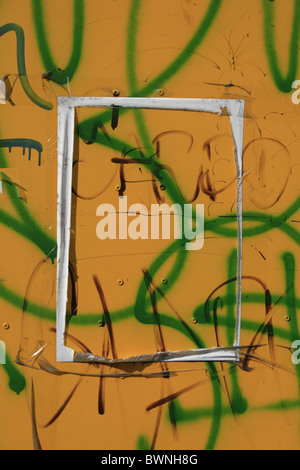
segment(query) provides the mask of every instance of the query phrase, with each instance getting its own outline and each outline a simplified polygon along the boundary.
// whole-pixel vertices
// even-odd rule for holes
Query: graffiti
[[[64,70],[60,69],[53,58],[51,52],[49,45],[46,31],[44,9],[43,4],[43,0],[32,0],[32,10],[36,34],[37,42],[44,67],[47,72],[44,72],[43,77],[56,83],[63,85],[71,81],[78,68],[80,61],[84,31],[84,10],[85,12],[84,0],[74,0],[74,10],[73,14],[74,18],[73,33],[73,41],[71,57],[67,65]]]
[[[25,61],[25,43],[24,32],[21,26],[13,23],[10,23],[0,27],[0,37],[12,31],[16,33],[17,47],[17,60],[18,72],[23,89],[26,94],[31,101],[42,108],[46,110],[51,110],[53,107],[53,105],[38,96],[31,87],[28,78],[26,70]]]
[[[275,22],[275,14],[276,4],[267,0],[263,0],[264,24],[264,34],[266,50],[270,69],[275,83],[279,90],[286,93],[289,93],[291,88],[291,83],[295,81],[298,67],[299,28],[299,24],[300,6],[298,0],[294,0],[294,8],[293,23],[291,29],[291,33],[290,46],[288,55],[289,59],[288,70],[285,77],[283,74],[278,63],[278,57],[276,53],[275,43],[276,41],[273,26]]]
[[[31,150],[33,149],[37,151],[39,156],[38,163],[39,167],[41,164],[41,154],[43,150],[42,144],[40,142],[30,139],[19,139],[13,138],[15,139],[1,139],[0,142],[0,147],[2,148],[7,147],[10,153],[13,147],[19,147],[23,148],[23,155],[25,155],[25,149],[28,148],[28,160],[31,160]]]
[[[129,342],[152,333],[157,355],[167,353],[172,341],[182,341],[188,348],[231,347],[235,340],[237,271],[238,252],[236,247],[238,214],[231,193],[235,189],[237,177],[229,168],[231,155],[226,146],[231,139],[221,117],[208,123],[202,115],[201,145],[192,123],[186,127],[184,118],[175,123],[168,117],[160,127],[146,110],[117,108],[76,116],[76,146],[73,165],[72,208],[77,217],[71,229],[72,234],[83,225],[84,204],[96,203],[95,208],[103,202],[102,195],[126,199],[139,186],[140,208],[147,209],[153,199],[158,204],[175,204],[180,208],[205,200],[204,234],[208,247],[211,239],[224,244],[216,263],[213,251],[198,256],[207,273],[196,285],[189,265],[198,254],[182,249],[182,241],[175,240],[150,253],[135,266],[136,277],[129,301],[126,295],[127,280],[119,266],[134,265],[136,257],[124,258],[125,253],[99,254],[99,265],[91,264],[88,277],[82,266],[90,252],[83,252],[75,239],[70,258],[66,340],[83,357],[91,356],[95,342],[93,331],[97,331],[103,362],[78,364],[78,369],[56,363],[49,351],[55,342],[56,309],[53,303],[57,251],[55,237],[49,234],[43,217],[34,206],[47,190],[36,180],[35,200],[22,198],[27,184],[9,177],[9,161],[4,152],[20,146],[30,161],[32,149],[38,152],[39,171],[51,167],[44,155],[45,142],[26,138],[0,140],[0,178],[8,199],[0,209],[0,223],[3,235],[9,233],[20,245],[20,252],[32,273],[9,273],[9,255],[1,268],[0,303],[22,327],[20,345],[7,340],[13,331],[5,332],[6,358],[2,361],[1,372],[9,390],[21,397],[26,388],[31,398],[32,443],[35,449],[47,448],[47,434],[76,403],[76,394],[85,393],[89,403],[95,403],[95,415],[104,421],[116,407],[108,393],[111,382],[118,382],[118,395],[125,397],[132,414],[134,406],[147,417],[148,422],[125,418],[135,444],[125,442],[124,446],[151,450],[168,446],[188,446],[186,435],[193,436],[191,445],[207,449],[230,446],[227,436],[230,419],[238,426],[242,419],[255,441],[250,417],[271,416],[274,421],[273,437],[280,432],[281,416],[300,407],[299,332],[298,315],[300,300],[297,291],[300,198],[297,177],[299,128],[295,119],[289,119],[291,99],[284,100],[282,116],[274,100],[292,91],[292,104],[298,104],[299,2],[294,0],[291,29],[283,33],[289,38],[286,74],[275,45],[282,31],[278,25],[277,2],[262,0],[262,12],[252,6],[248,13],[261,22],[265,43],[259,53],[268,64],[270,73],[257,71],[249,79],[237,70],[237,58],[247,35],[242,31],[236,49],[232,47],[233,29],[227,42],[225,28],[222,42],[233,54],[233,82],[221,79],[216,49],[221,46],[213,37],[221,26],[236,27],[226,10],[226,2],[211,0],[199,20],[196,12],[201,2],[180,2],[183,13],[173,12],[174,18],[182,17],[187,29],[180,23],[182,43],[174,46],[171,40],[166,41],[167,53],[145,80],[141,78],[141,68],[149,63],[139,39],[147,32],[147,6],[140,0],[131,0],[120,14],[122,44],[126,52],[122,78],[130,97],[162,96],[163,87],[183,97],[189,95],[192,74],[202,97],[213,84],[219,100],[227,93],[246,101],[247,130],[243,147],[244,164],[243,183],[244,190],[243,243],[245,262],[242,278],[242,313],[241,330],[244,341],[239,348],[240,361],[234,364],[206,362],[196,366],[187,363],[183,369],[169,363],[141,365],[120,363],[120,332],[125,331]],[[86,87],[83,63],[91,65],[90,75],[99,78],[88,53],[92,36],[96,43],[113,40],[113,27],[108,38],[89,29],[104,13],[98,9],[93,12],[87,1],[74,0],[71,21],[65,22],[74,29],[69,35],[70,55],[65,67],[56,61],[50,47],[52,37],[48,29],[46,4],[41,0],[32,0],[30,13],[27,6],[21,7],[34,23],[37,61],[41,76],[58,95],[71,80],[75,95],[91,94],[94,81]],[[30,84],[25,65],[25,26],[8,23],[0,28],[0,37],[14,31],[17,41],[17,65],[20,84],[34,110],[52,110],[54,126],[56,117],[53,105],[36,94]],[[74,379],[45,414],[41,413],[40,383],[37,374],[62,385],[64,378]],[[256,79],[275,84],[273,104],[262,98],[263,115],[272,114],[272,119],[262,119]],[[95,192],[88,179],[97,159],[104,165]],[[118,292],[106,287],[112,273],[105,263],[105,256],[110,257],[113,274],[119,277]],[[20,111],[17,87],[13,87],[9,96],[14,119]],[[181,168],[168,157],[168,144],[174,154],[172,143],[186,165]],[[97,398],[83,389],[84,381],[98,381]],[[131,397],[129,379],[140,386],[145,399]],[[258,400],[252,380],[264,390],[264,400]],[[180,295],[181,285],[192,286],[188,296]],[[94,304],[82,301],[84,290],[87,297],[96,296]],[[246,95],[254,99],[255,113],[251,112]],[[3,118],[3,137],[8,135],[9,126]],[[291,133],[283,131],[284,123],[291,122]],[[245,15],[245,7],[236,2],[237,11]],[[159,36],[161,25],[157,22],[153,37]],[[292,385],[288,393],[282,376]],[[153,394],[148,393],[148,383],[153,384]],[[95,46],[93,62],[99,61]],[[123,294],[125,299],[121,305],[116,302]],[[55,191],[47,203],[55,202]],[[270,397],[263,387],[268,382]],[[195,68],[196,60],[201,60],[201,67]],[[26,287],[20,278],[29,279]],[[194,152],[198,163],[193,166]],[[51,173],[50,188],[55,179]],[[8,97],[5,89],[1,96]]]

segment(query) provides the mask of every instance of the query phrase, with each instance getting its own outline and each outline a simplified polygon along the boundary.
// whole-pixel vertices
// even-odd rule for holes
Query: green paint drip
[[[26,384],[24,376],[22,374],[11,359],[9,355],[6,352],[6,364],[1,365],[3,369],[7,375],[9,379],[8,385],[10,389],[14,392],[19,395],[25,388]]]
[[[141,434],[138,438],[136,446],[137,450],[149,450],[151,449],[151,445],[149,441],[146,436],[142,435]]]
[[[73,23],[73,40],[71,56],[65,69],[60,71],[52,55],[47,37],[46,31],[44,9],[43,4],[43,0],[32,0],[32,10],[37,42],[41,58],[46,71],[48,71],[47,78],[61,85],[63,85],[72,80],[79,66],[82,52],[84,31],[85,11],[85,0],[74,0],[73,5],[74,12],[73,13],[74,18]]]

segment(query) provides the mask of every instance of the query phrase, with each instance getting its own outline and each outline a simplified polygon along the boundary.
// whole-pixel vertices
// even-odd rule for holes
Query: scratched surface
[[[299,230],[299,107],[291,102],[291,86],[300,76],[298,68],[300,1],[234,0],[64,0],[3,0],[1,4],[0,203],[1,246],[0,283],[0,359],[6,349],[6,364],[0,365],[1,449],[300,449],[299,406],[300,368],[292,362],[292,342],[300,339],[297,316],[300,305],[297,289],[300,235]],[[243,160],[243,262],[240,363],[120,364],[64,364],[55,362],[56,318],[57,95],[237,99],[245,100]],[[85,108],[76,110],[68,307],[66,344],[79,353],[91,353],[114,359],[140,354],[233,345],[235,333],[237,258],[237,183],[232,134],[228,117],[194,113],[151,110],[119,111]],[[188,252],[166,240],[99,240],[96,236],[96,208],[103,203],[118,204],[118,195],[126,195],[131,203],[196,203],[205,205],[205,245],[202,251]],[[163,176],[148,168],[147,161],[154,153],[164,167]]]

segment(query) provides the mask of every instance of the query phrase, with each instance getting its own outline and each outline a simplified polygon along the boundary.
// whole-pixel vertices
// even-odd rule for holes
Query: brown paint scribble
[[[109,311],[107,305],[103,290],[100,282],[98,277],[95,275],[93,275],[93,280],[100,298],[104,314],[105,322],[106,325],[108,330],[110,342],[112,353],[113,359],[118,359],[115,343],[113,331],[112,324]]]
[[[217,312],[217,308],[219,301],[221,304],[221,308],[223,308],[223,303],[221,298],[217,297],[214,302],[213,309],[214,327],[215,331],[216,341],[217,347],[221,347],[219,335],[218,320]],[[222,375],[222,379],[223,381],[226,394],[233,416],[235,416],[235,412],[232,403],[230,395],[229,388],[226,375]],[[220,366],[222,371],[223,374],[224,372],[224,366],[223,362],[220,362]]]
[[[150,450],[154,451],[156,443],[158,435],[159,429],[161,422],[162,411],[162,407],[159,407],[157,413],[157,417],[155,422],[155,426],[152,439]],[[162,399],[163,391],[163,386],[161,383],[161,397]]]
[[[98,400],[98,414],[103,415],[104,415],[105,411],[105,381],[106,377],[100,377],[99,381]],[[104,357],[108,357],[109,355],[109,339],[104,335],[103,343],[102,348],[102,356]],[[100,372],[102,374],[103,374],[105,365],[101,365]]]
[[[250,343],[249,350],[247,353],[243,362],[242,368],[248,371],[250,370],[248,365],[250,360],[250,348],[255,344],[259,344],[263,335],[264,335],[267,329],[269,349],[271,360],[275,368],[275,355],[274,351],[275,347],[274,342],[274,335],[272,323],[272,318],[276,312],[276,308],[281,302],[287,293],[289,289],[287,289],[285,293],[279,298],[273,306],[271,304],[271,300],[270,293],[267,289],[265,296],[265,305],[266,313],[264,321],[262,322]]]
[[[156,343],[156,350],[160,352],[165,352],[166,348],[158,313],[157,302],[156,289],[153,285],[153,281],[148,271],[144,268],[143,270],[144,278],[150,298],[155,320],[154,328],[154,332]],[[151,446],[151,450],[154,450],[157,437],[161,420],[161,408],[159,408],[156,423],[153,437]],[[162,370],[167,373],[169,370],[167,363],[161,362],[160,366]],[[172,421],[172,429],[175,435],[177,431],[176,423]],[[169,374],[167,374],[162,377],[165,378],[169,378]]]
[[[35,393],[34,388],[33,379],[31,379],[31,418],[32,430],[33,446],[34,450],[42,450],[42,448],[37,429],[36,417],[35,398]]]
[[[71,314],[72,316],[76,316],[78,311],[78,279],[76,271],[72,263],[70,261],[69,264],[69,274],[71,282]]]
[[[58,410],[53,416],[43,427],[43,428],[47,428],[53,424],[61,415],[69,403],[76,391],[79,385],[82,381],[84,379],[80,378],[76,384],[75,386],[59,408]]]
[[[227,375],[232,373],[236,370],[236,366],[234,366],[225,371],[220,373],[220,372],[216,374],[211,374],[209,378],[207,379],[202,380],[184,388],[178,391],[160,399],[152,403],[146,407],[146,411],[150,411],[155,408],[163,405],[178,398],[180,396],[201,386],[210,383],[214,380],[219,380],[220,376],[222,376]]]
[[[88,196],[81,194],[79,194],[77,189],[73,184],[72,187],[72,193],[77,197],[80,199],[85,200],[92,200],[97,198],[105,192],[109,187],[112,183],[116,175],[117,171],[117,169],[116,169],[113,174],[111,178],[109,180],[104,186],[101,190],[92,195]],[[73,169],[77,164],[86,162],[78,160],[73,162]]]
[[[155,292],[155,288],[151,288],[153,281],[148,271],[145,268],[142,270],[144,274],[144,278],[150,298],[153,312],[154,313],[155,323],[154,328],[155,326],[155,334],[157,341],[158,345],[157,352],[165,352],[166,350],[165,342],[164,340],[161,326],[159,316],[157,305],[157,300]]]
[[[252,280],[256,282],[263,288],[265,295],[265,320],[260,326],[249,345],[248,354],[245,355],[242,367],[244,371],[250,371],[249,362],[251,358],[250,354],[253,347],[259,345],[263,334],[267,331],[269,350],[271,361],[272,363],[276,364],[275,351],[274,334],[272,320],[275,311],[274,307],[279,304],[286,293],[279,299],[272,308],[272,299],[271,294],[265,283],[260,279],[254,276],[242,276],[243,281],[244,279]],[[211,299],[216,292],[221,288],[227,285],[232,282],[236,282],[237,278],[235,277],[221,284],[210,294],[205,303],[205,307],[204,308],[206,320],[210,322],[209,313],[209,304]],[[214,319],[216,322],[215,312],[214,310]]]
[[[279,188],[271,188],[270,192],[266,193],[266,181],[272,181],[272,178],[268,178],[266,172],[266,152],[264,148],[262,148],[259,155],[258,170],[253,181],[251,181],[251,173],[246,174],[244,180],[249,186],[251,190],[252,188],[251,195],[254,191],[254,195],[249,197],[252,204],[259,209],[269,209],[275,206],[281,199],[287,187],[289,181],[291,169],[291,156],[287,147],[277,139],[268,137],[262,137],[250,141],[243,149],[244,161],[246,163],[249,149],[257,143],[265,143],[270,142],[279,145],[280,150],[271,157],[273,158],[284,150],[286,165],[286,175]],[[263,199],[270,198],[274,192],[271,202],[262,205],[257,199],[257,195],[261,193],[261,190],[265,192]]]
[[[169,301],[161,290],[150,276],[147,270],[143,269],[142,270],[142,271],[144,275],[153,286],[155,289],[165,301],[188,332],[191,338],[194,340],[195,344],[198,344],[198,339],[195,335],[193,331],[186,322],[182,319],[180,315]]]

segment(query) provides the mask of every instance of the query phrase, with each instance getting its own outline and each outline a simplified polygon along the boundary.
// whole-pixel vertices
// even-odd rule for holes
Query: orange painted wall
[[[298,0],[63,0],[4,0],[0,1],[1,25],[0,74],[6,85],[6,102],[0,105],[0,162],[2,186],[0,197],[0,338],[6,345],[6,364],[0,365],[1,449],[50,449],[299,449],[299,366],[292,361],[292,343],[300,338],[298,323],[299,222],[299,105],[292,102],[292,83],[300,77],[298,68],[300,8]],[[245,99],[243,171],[243,255],[241,361],[235,364],[217,363],[138,364],[109,367],[104,365],[56,363],[55,351],[56,286],[57,96],[126,96],[182,98]],[[237,245],[236,171],[231,130],[228,116],[153,110],[120,113],[116,130],[111,129],[112,110],[77,109],[73,177],[73,184],[67,344],[77,351],[91,351],[96,355],[122,358],[138,354],[232,345],[234,340]],[[142,203],[147,207],[160,201],[205,204],[205,245],[201,251],[188,252],[171,246],[171,240],[99,240],[96,235],[96,209],[102,202],[117,205],[120,191],[133,203]],[[144,305],[137,293],[143,291],[146,271],[151,274],[156,309],[146,293]],[[111,321],[114,343],[93,278],[97,276],[103,289]],[[151,170],[146,160],[158,154],[165,171],[159,179]],[[111,159],[131,157],[137,161],[122,166]]]

